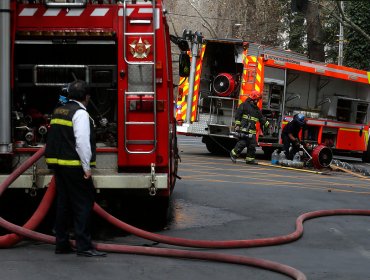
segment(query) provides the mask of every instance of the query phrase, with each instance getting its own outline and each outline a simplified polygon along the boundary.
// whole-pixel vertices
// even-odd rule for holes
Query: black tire
[[[229,153],[234,147],[236,143],[235,139],[230,139],[222,137],[216,137],[204,136],[202,142],[206,144],[206,147],[208,151],[212,154],[217,155],[228,155]]]
[[[271,156],[273,152],[275,149],[271,147],[262,147],[262,151],[263,149],[265,159],[269,159],[267,160],[271,159]]]
[[[171,213],[170,202],[171,197],[165,192],[158,191],[155,196],[148,195],[147,191],[134,193],[126,190],[117,190],[112,189],[108,190],[105,190],[98,194],[96,201],[107,211],[119,219],[124,221],[129,224],[139,228],[152,231],[153,230],[161,230],[167,225]]]
[[[363,152],[362,159],[363,162],[365,163],[369,163],[370,161],[370,140],[368,143],[367,150]]]
[[[147,210],[147,215],[146,219],[147,223],[151,228],[156,229],[162,229],[167,225],[170,215],[170,197],[156,197],[151,201],[149,202]]]
[[[222,152],[221,149],[217,144],[217,143],[212,140],[212,139],[207,137],[206,139],[208,140],[204,140],[204,142],[208,151],[212,154],[215,154],[216,155],[221,153]]]
[[[170,162],[169,181],[170,189],[171,193],[172,193],[176,183],[178,169],[179,155],[178,150],[178,146],[176,130],[176,122],[174,122],[174,127],[171,135],[170,136]]]

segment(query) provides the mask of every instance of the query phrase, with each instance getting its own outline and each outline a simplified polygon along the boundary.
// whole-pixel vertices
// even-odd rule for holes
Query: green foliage
[[[320,2],[320,17],[322,24],[324,34],[324,39],[326,58],[326,62],[333,63],[337,63],[338,57],[339,21],[333,15],[334,12],[339,17],[339,11],[337,10],[335,1],[324,0]],[[370,70],[370,42],[365,39],[359,32],[348,26],[344,28],[345,39],[344,50],[344,65],[361,69]],[[286,13],[283,19],[284,26],[287,32],[287,43],[285,47],[300,53],[307,53],[306,32],[306,28],[305,15],[301,12],[292,12],[290,4],[292,0],[279,0],[286,3]],[[345,15],[367,33],[370,34],[370,0],[360,0],[358,1],[345,1]]]
[[[367,40],[359,33],[353,29],[348,27],[344,29],[346,43],[344,46],[344,65],[365,70],[370,71],[370,42]],[[347,17],[356,24],[363,30],[369,34],[370,32],[370,1],[345,1],[345,13]]]
[[[324,40],[325,48],[326,62],[335,64],[338,62],[339,36],[338,38],[339,30],[339,23],[336,18],[332,16],[332,11],[335,7],[335,2],[327,2],[325,6],[321,10],[321,16],[323,24]]]
[[[305,25],[305,18],[303,13],[299,12],[295,13],[291,13],[288,17],[289,23],[289,39],[288,48],[293,51],[300,53],[305,53],[307,49],[306,50],[305,43],[306,30]]]

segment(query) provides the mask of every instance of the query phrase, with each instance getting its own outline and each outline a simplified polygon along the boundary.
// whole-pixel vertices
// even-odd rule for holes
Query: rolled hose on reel
[[[333,158],[333,154],[331,149],[328,147],[324,145],[320,144],[321,145],[307,145],[305,148],[305,145],[300,145],[300,147],[308,156],[312,162],[313,166],[317,169],[320,169],[329,167],[331,163]]]
[[[193,240],[166,236],[152,233],[136,228],[121,221],[108,213],[95,203],[94,207],[94,211],[109,222],[123,230],[130,233],[146,239],[167,244],[181,246],[203,248],[244,248],[275,245],[288,243],[299,239],[303,233],[303,222],[306,220],[324,216],[339,215],[365,215],[370,216],[370,210],[341,209],[329,210],[322,210],[303,214],[298,217],[296,221],[296,230],[292,233],[281,236],[267,238],[244,240],[229,240],[223,241],[201,240]],[[297,280],[307,280],[306,276],[300,271],[292,267],[282,264],[266,260],[234,255],[212,253],[172,249],[131,246],[116,244],[107,244],[95,243],[97,249],[110,252],[140,254],[144,255],[161,256],[195,259],[207,260],[253,266],[277,272],[288,276]],[[55,196],[55,180],[51,180],[47,191],[41,203],[43,207],[36,210],[29,222],[23,227],[15,225],[7,221],[0,217],[0,225],[10,231],[16,234],[16,240],[10,241],[6,238],[0,239],[0,248],[5,248],[14,245],[21,240],[21,236],[30,238],[51,244],[55,244],[55,237],[47,235],[29,230],[36,228],[49,208]],[[42,156],[45,148],[42,148],[27,160],[8,177],[0,186],[0,196],[16,179]],[[32,225],[25,226],[32,220],[33,219]]]
[[[236,82],[234,78],[231,74],[227,73],[219,73],[215,78],[213,82],[213,88],[216,95],[222,97],[227,97],[231,96],[234,92],[236,86]]]
[[[319,145],[315,147],[312,152],[312,159],[314,167],[318,169],[325,168],[329,167],[331,163],[333,158],[333,154],[331,149],[328,147],[324,145]]]

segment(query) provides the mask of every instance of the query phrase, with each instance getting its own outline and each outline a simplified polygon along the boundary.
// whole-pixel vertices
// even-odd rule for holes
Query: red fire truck
[[[365,71],[337,65],[313,62],[303,55],[236,39],[204,39],[200,34],[185,30],[182,37],[173,39],[179,46],[182,51],[180,57],[180,83],[176,107],[177,133],[193,136],[201,136],[210,153],[223,153],[231,150],[236,141],[233,134],[235,110],[248,96],[250,92],[255,90],[264,94],[259,106],[271,125],[268,131],[259,131],[259,144],[266,154],[271,154],[274,149],[281,148],[281,134],[283,126],[292,119],[295,114],[302,113],[308,118],[309,138],[313,148],[321,144],[331,148],[334,153],[345,152],[363,156],[364,161],[370,161],[369,131],[370,73]]]
[[[87,110],[96,122],[97,150],[97,167],[94,173],[94,182],[98,193],[112,192],[125,195],[135,195],[159,207],[164,215],[168,211],[169,199],[175,184],[178,160],[174,113],[172,71],[169,33],[162,1],[66,0],[5,0],[0,3],[1,31],[1,94],[0,147],[1,181],[32,154],[45,144],[51,115],[63,95],[60,88],[77,78],[88,82],[92,101]],[[12,184],[10,189],[24,189],[33,195],[48,184],[52,176],[42,159]]]

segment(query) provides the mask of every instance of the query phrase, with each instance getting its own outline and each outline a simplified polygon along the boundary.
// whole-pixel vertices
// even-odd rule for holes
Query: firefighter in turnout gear
[[[237,158],[241,153],[245,147],[247,147],[246,164],[258,164],[255,160],[255,155],[257,143],[256,136],[256,125],[259,121],[263,127],[269,127],[269,123],[266,119],[262,114],[261,110],[257,107],[258,101],[262,98],[262,94],[254,90],[249,96],[244,103],[241,104],[237,110],[235,117],[235,130],[239,135],[239,140],[234,148],[230,153],[231,160],[235,163]]]
[[[294,156],[300,149],[301,142],[304,143],[304,141],[308,136],[308,131],[305,116],[301,113],[294,115],[293,120],[286,125],[282,131],[282,140],[284,147],[284,151],[287,159],[292,160]],[[302,130],[302,142],[299,138],[299,134]]]

